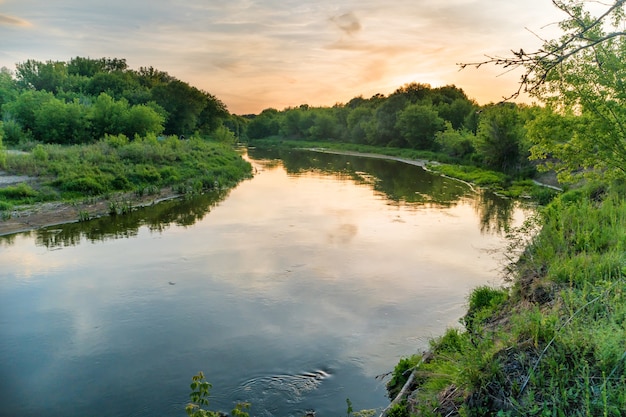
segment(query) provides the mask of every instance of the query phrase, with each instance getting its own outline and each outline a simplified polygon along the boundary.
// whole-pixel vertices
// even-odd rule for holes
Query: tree
[[[626,52],[625,9],[626,0],[617,0],[610,4],[589,1],[571,0],[553,0],[553,4],[566,15],[559,25],[564,34],[558,40],[544,40],[542,47],[536,51],[514,51],[510,57],[490,57],[487,61],[471,64],[462,64],[460,66],[494,64],[507,69],[522,68],[523,72],[518,90],[510,97],[526,92],[544,102],[550,110],[563,117],[567,125],[557,136],[549,136],[543,133],[556,118],[544,115],[530,124],[530,139],[534,144],[531,150],[533,158],[549,162],[547,167],[557,169],[560,180],[574,180],[582,175],[593,176],[601,175],[605,178],[626,177]],[[602,6],[604,10],[595,17],[589,11],[591,3],[597,9]]]
[[[35,139],[47,143],[70,144],[83,143],[88,141],[91,138],[86,108],[77,101],[66,103],[63,101],[55,98],[46,102],[35,111],[35,125],[32,130]]]
[[[106,134],[113,135],[117,135],[127,131],[126,124],[127,114],[129,111],[129,103],[125,100],[116,101],[106,93],[101,93],[94,102],[90,110],[90,117],[94,138],[103,138]]]
[[[276,135],[278,135],[280,127],[278,112],[276,109],[269,108],[262,111],[259,115],[254,117],[249,123],[247,127],[247,136],[252,139],[259,139]]]
[[[15,120],[21,127],[25,131],[32,131],[36,123],[35,119],[36,110],[42,107],[47,102],[55,99],[54,95],[50,92],[42,91],[26,90],[19,95],[14,101],[11,101],[3,105],[3,117],[7,120]]]
[[[14,80],[10,71],[6,67],[2,67],[0,70],[0,121],[2,118],[2,105],[7,102],[15,100],[18,95],[18,91],[17,86]]]
[[[52,61],[43,62],[32,60],[27,60],[26,62],[16,64],[16,77],[19,85],[25,88],[32,88],[36,90],[43,90],[54,93],[58,92],[66,81],[68,76],[67,68],[64,62]]]
[[[6,152],[5,152],[2,140],[3,136],[3,124],[0,120],[0,168],[5,168],[6,162]]]
[[[437,149],[448,155],[457,158],[463,158],[469,156],[474,152],[473,139],[473,135],[469,132],[465,130],[455,130],[450,122],[446,122],[445,130],[436,133],[435,138],[435,144],[437,145]]]
[[[178,80],[175,80],[166,84],[155,86],[152,90],[152,96],[153,100],[166,110],[168,114],[165,131],[169,134],[184,135],[192,134],[198,127],[200,120],[200,115],[207,104],[206,98],[200,90],[190,86],[186,83]]]
[[[131,107],[125,114],[125,119],[123,125],[125,129],[121,132],[128,137],[131,137],[138,135],[144,138],[148,133],[152,133],[158,135],[162,133],[164,129],[164,125],[165,117],[160,114],[148,105],[136,105]]]
[[[445,123],[432,106],[417,104],[413,104],[406,107],[398,116],[397,123],[397,127],[400,133],[409,145],[415,149],[425,150],[429,150],[433,148],[436,133],[445,130]]]
[[[399,114],[404,110],[408,103],[407,98],[403,95],[396,94],[391,96],[382,102],[375,112],[376,128],[376,135],[371,139],[375,139],[374,145],[384,145],[403,146],[401,133],[399,132],[397,123]]]
[[[476,140],[476,148],[485,166],[508,174],[518,174],[526,164],[522,161],[528,158],[522,147],[524,136],[524,126],[517,107],[510,103],[499,104],[484,108],[481,114]]]

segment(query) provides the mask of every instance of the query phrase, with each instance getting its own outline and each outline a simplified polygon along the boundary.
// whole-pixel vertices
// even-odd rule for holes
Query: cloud
[[[362,27],[358,19],[352,12],[348,12],[337,16],[331,17],[330,20],[341,30],[347,34],[351,35],[361,30]]]
[[[0,14],[0,26],[4,25],[13,26],[20,26],[25,27],[32,26],[29,22],[16,17]]]

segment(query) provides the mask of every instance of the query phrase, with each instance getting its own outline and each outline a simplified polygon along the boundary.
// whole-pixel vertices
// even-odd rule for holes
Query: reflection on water
[[[479,217],[482,231],[488,233],[500,233],[506,230],[512,219],[517,202],[483,190],[476,192],[464,183],[428,172],[418,167],[408,166],[400,162],[378,159],[293,150],[267,150],[251,149],[248,156],[257,160],[260,166],[272,168],[282,163],[289,175],[297,175],[306,172],[314,172],[354,181],[359,184],[368,185],[389,200],[389,204],[427,205],[431,207],[450,207],[469,196]],[[147,226],[152,232],[161,232],[172,224],[190,226],[203,218],[215,205],[228,196],[228,191],[217,191],[201,195],[169,201],[139,209],[123,216],[102,217],[88,222],[73,223],[58,227],[43,228],[35,232],[37,244],[47,247],[77,245],[84,239],[92,242],[136,236],[140,227]],[[3,242],[9,244],[15,239],[14,235],[0,237]]]
[[[399,358],[423,349],[448,326],[458,325],[469,289],[498,280],[498,261],[490,255],[505,244],[499,232],[508,222],[520,222],[525,215],[515,203],[486,194],[477,195],[465,184],[424,172],[421,168],[397,162],[308,152],[289,152],[277,155],[254,150],[249,156],[258,173],[228,193],[162,203],[127,215],[65,225],[2,238],[0,256],[0,416],[27,415],[65,416],[74,415],[138,416],[167,415],[183,417],[190,377],[202,369],[213,386],[211,404],[215,409],[230,410],[239,400],[252,402],[251,415],[267,417],[300,417],[313,408],[321,417],[344,414],[347,397],[357,408],[381,408],[388,404],[383,383],[374,377],[391,370]]]
[[[162,232],[171,225],[191,226],[208,214],[211,208],[228,196],[228,191],[214,191],[205,194],[167,201],[135,210],[125,215],[102,217],[86,222],[71,223],[60,227],[49,227],[35,231],[36,240],[37,244],[47,247],[68,246],[79,244],[83,238],[91,242],[133,237],[137,235],[140,227],[145,226],[152,232]]]
[[[476,191],[463,182],[428,172],[420,167],[408,166],[404,163],[376,158],[357,157],[314,152],[302,150],[267,150],[253,149],[249,151],[252,157],[264,160],[267,167],[271,167],[281,160],[289,174],[297,174],[305,172],[317,172],[332,175],[340,175],[361,184],[368,184],[393,202],[426,205],[433,207],[448,207],[456,204],[466,196],[472,201],[481,223],[481,230],[487,233],[500,233],[506,230],[513,219],[513,211],[520,204],[514,200],[501,197],[489,191],[483,190]]]

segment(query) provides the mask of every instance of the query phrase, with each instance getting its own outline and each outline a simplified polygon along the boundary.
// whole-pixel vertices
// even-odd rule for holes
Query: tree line
[[[484,167],[502,172],[515,177],[528,177],[534,173],[534,167],[528,159],[530,152],[530,144],[527,138],[526,123],[535,118],[539,109],[534,106],[505,103],[480,106],[466,95],[463,90],[452,85],[434,88],[427,84],[411,83],[399,88],[388,96],[377,94],[368,99],[361,97],[354,98],[345,104],[337,104],[331,107],[311,107],[307,105],[279,110],[269,108],[256,115],[248,116],[247,135],[250,140],[273,137],[301,140],[345,142],[385,147],[405,148],[436,152],[450,160]]]
[[[132,139],[136,135],[142,137],[147,134],[184,136],[193,134],[208,135],[215,132],[230,137],[224,127],[230,116],[226,106],[216,97],[153,67],[142,67],[137,70],[129,69],[125,59],[111,58],[96,59],[77,57],[66,62],[29,60],[17,64],[14,73],[5,68],[0,69],[0,113],[4,143],[15,144],[31,140],[44,143],[70,144],[89,143],[108,135],[124,135]]]

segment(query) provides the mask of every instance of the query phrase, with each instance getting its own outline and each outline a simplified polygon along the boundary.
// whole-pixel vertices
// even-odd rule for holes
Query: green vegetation
[[[6,155],[6,170],[16,174],[38,178],[37,187],[25,183],[0,189],[0,209],[9,210],[14,206],[46,201],[82,199],[86,196],[109,196],[113,193],[133,191],[139,197],[145,194],[152,193],[163,187],[172,187],[180,194],[198,193],[203,191],[231,187],[250,174],[250,167],[232,147],[194,137],[184,141],[172,136],[158,140],[153,134],[130,141],[123,135],[107,136],[103,140],[87,145],[36,145],[29,154]]]
[[[511,233],[511,255],[517,259],[509,268],[511,285],[501,288],[479,287],[468,298],[468,311],[461,321],[463,328],[450,329],[441,337],[432,341],[428,354],[402,359],[393,373],[405,375],[409,363],[414,376],[413,395],[404,409],[413,416],[618,416],[626,414],[626,336],[626,140],[624,134],[626,97],[620,75],[624,70],[625,37],[622,31],[624,19],[624,0],[605,5],[606,12],[595,18],[585,10],[585,2],[560,1],[553,3],[568,16],[561,24],[564,34],[560,40],[547,42],[538,52],[515,52],[511,59],[496,58],[486,61],[507,67],[524,66],[527,70],[520,86],[545,103],[525,125],[532,158],[543,161],[543,168],[556,170],[561,181],[567,182],[571,189],[554,199],[523,227]],[[514,142],[515,130],[498,133],[501,140],[482,152]],[[500,164],[504,173],[511,162],[492,158],[493,167]],[[399,383],[392,378],[388,388],[395,391]],[[483,129],[493,130],[488,124]]]
[[[516,265],[513,286],[509,289],[479,287],[470,294],[468,312],[463,319],[464,330],[452,329],[431,343],[430,359],[416,369],[417,395],[415,413],[426,416],[445,415],[439,410],[457,410],[460,415],[476,416],[493,415],[525,416],[530,415],[621,415],[626,409],[626,395],[622,387],[626,381],[624,323],[626,312],[626,207],[623,190],[588,187],[583,190],[571,191],[556,198],[541,214],[542,228],[526,248]],[[396,368],[398,373],[404,373],[410,364],[417,363],[418,357],[401,360]],[[398,386],[393,378],[390,389]]]
[[[0,72],[0,116],[4,123],[3,129],[5,142],[13,147],[31,141],[46,143],[67,144],[92,143],[108,134],[115,135],[123,134],[132,139],[137,135],[143,137],[148,134],[186,136],[197,134],[203,136],[210,135],[225,125],[232,126],[235,133],[239,118],[231,116],[222,102],[213,96],[152,67],[135,70],[129,69],[124,59],[95,59],[76,57],[67,62],[55,61],[42,62],[30,60],[16,65],[15,77],[4,67]]]
[[[191,392],[189,395],[191,401],[186,407],[186,412],[189,417],[221,417],[226,415],[220,412],[209,410],[202,408],[209,405],[209,400],[211,384],[207,382],[202,372],[199,372],[198,374],[192,377],[192,382],[190,386]],[[250,415],[245,410],[249,408],[251,404],[245,403],[238,403],[235,408],[231,412],[231,417],[247,417]]]
[[[256,146],[266,146],[270,143],[282,146],[317,147],[322,143],[324,147],[364,152],[368,149],[377,153],[415,159],[425,159],[465,166],[467,171],[474,169],[477,174],[463,175],[465,180],[480,179],[480,184],[504,188],[514,181],[532,178],[536,171],[528,159],[531,145],[526,134],[526,124],[533,120],[541,111],[539,107],[509,104],[479,106],[467,97],[462,90],[454,86],[434,88],[426,84],[411,83],[401,87],[388,96],[378,94],[368,99],[357,97],[345,104],[316,108],[305,105],[280,111],[268,108],[256,116],[249,116],[246,132],[249,143]],[[486,170],[497,173],[485,175]]]
[[[162,187],[172,187],[177,193],[186,194],[232,186],[250,174],[251,168],[231,147],[237,141],[240,119],[230,115],[223,104],[215,97],[153,68],[129,69],[123,59],[93,59],[76,57],[68,62],[30,60],[16,65],[15,75],[3,67],[0,73],[0,167],[11,174],[33,177],[26,183],[0,189],[0,209],[6,213],[17,206],[55,200],[73,200],[89,197],[107,197],[120,192],[134,192],[136,197],[157,193]],[[8,154],[2,151],[2,143],[27,153]],[[126,202],[124,208],[110,207],[110,213],[124,212],[131,203]],[[78,220],[86,220],[90,214],[81,212]]]

